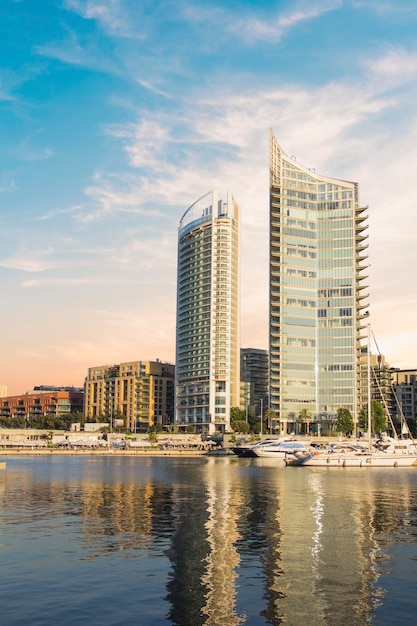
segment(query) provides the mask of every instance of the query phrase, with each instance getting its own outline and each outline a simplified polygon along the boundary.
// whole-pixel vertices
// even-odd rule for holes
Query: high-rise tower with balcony
[[[195,202],[185,213],[180,221],[178,241],[176,355],[176,422],[181,430],[192,430],[198,433],[226,432],[230,427],[230,408],[239,405],[239,208],[229,190],[225,199],[219,198],[217,192],[213,191]]]
[[[318,175],[313,171],[300,165],[284,153],[271,132],[270,137],[270,334],[269,339],[270,361],[270,405],[278,414],[281,432],[293,431],[298,420],[311,422],[315,428],[328,429],[339,407],[348,408],[357,419],[360,393],[360,366],[361,344],[365,337],[364,310],[367,306],[367,288],[365,284],[367,209],[359,207],[359,184]]]

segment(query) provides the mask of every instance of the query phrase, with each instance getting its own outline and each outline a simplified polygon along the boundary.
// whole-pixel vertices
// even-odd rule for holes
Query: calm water
[[[64,457],[16,457],[7,457],[7,470],[0,474],[0,555],[1,579],[0,592],[1,622],[7,626],[57,624],[144,625],[223,626],[267,624],[357,626],[364,624],[389,625],[415,624],[417,609],[417,469],[397,469],[281,468],[266,460],[222,458]]]

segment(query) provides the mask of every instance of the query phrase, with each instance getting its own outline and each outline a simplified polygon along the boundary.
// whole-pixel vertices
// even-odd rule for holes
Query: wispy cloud
[[[19,87],[29,78],[31,74],[36,73],[33,68],[25,67],[19,72],[14,71],[5,67],[0,68],[0,101],[6,101],[13,102],[17,100],[16,92]]]
[[[39,128],[34,131],[21,142],[17,148],[17,152],[21,158],[30,161],[42,161],[47,160],[53,157],[54,153],[53,149],[47,146],[39,146],[41,136],[44,132],[44,128]]]
[[[17,270],[30,273],[35,272],[42,272],[52,268],[53,264],[51,258],[55,253],[54,247],[48,247],[50,248],[39,250],[22,250],[15,253],[6,259],[0,262],[0,267],[8,269]]]
[[[50,370],[55,372],[57,354],[82,369],[96,363],[135,358],[140,344],[140,358],[173,358],[175,334],[175,284],[177,229],[182,214],[196,199],[216,187],[222,195],[230,187],[241,209],[242,342],[266,348],[268,325],[268,131],[271,126],[284,150],[319,173],[359,181],[363,204],[370,204],[371,303],[386,337],[394,338],[399,326],[412,330],[414,303],[409,294],[416,291],[412,254],[417,196],[413,180],[413,164],[417,161],[416,50],[411,21],[417,8],[413,0],[398,3],[375,0],[286,0],[266,3],[181,0],[64,0],[36,14],[45,27],[26,31],[34,47],[19,72],[0,70],[0,103],[7,116],[19,114],[25,123],[11,124],[7,135],[10,160],[0,183],[4,232],[0,267],[15,307],[5,312],[7,326],[29,317],[40,323],[26,324],[37,367],[36,342],[49,352]],[[80,106],[93,90],[96,119],[77,125]],[[25,82],[37,72],[39,80],[20,90],[19,73]],[[52,170],[67,175],[68,185],[60,189],[61,174],[53,180]],[[346,36],[354,19],[361,23],[353,38]],[[334,45],[335,62],[327,64],[323,58]],[[410,21],[399,39],[406,7]],[[50,192],[40,188],[39,180],[51,180]],[[7,197],[5,192],[14,190],[19,182],[19,194]],[[23,57],[17,56],[9,62],[16,68]],[[16,369],[20,377],[23,358],[18,358]],[[387,283],[393,296],[387,307]],[[346,19],[346,32],[339,31],[342,19]],[[75,153],[86,156],[76,164]],[[5,28],[17,23],[13,15]],[[70,98],[79,99],[72,111]],[[27,98],[23,116],[20,105]],[[132,328],[139,342],[132,342]]]
[[[133,16],[138,13],[142,13],[140,5],[135,3],[133,12],[129,11],[120,0],[66,0],[64,5],[67,9],[77,13],[84,18],[97,21],[103,30],[110,34],[118,37],[140,39],[144,37],[138,29],[138,20],[134,20]]]
[[[138,84],[139,84],[145,89],[162,96],[172,99],[173,97],[172,95],[167,92],[160,89],[149,81],[140,79],[137,79]]]
[[[0,101],[13,101],[15,98],[15,96],[10,93],[5,87],[0,84]]]
[[[149,168],[160,167],[161,157],[163,155],[165,146],[169,140],[169,130],[167,126],[152,118],[150,113],[149,117],[145,114],[137,124],[133,123],[126,125],[116,125],[107,128],[105,132],[110,136],[121,139],[129,156],[130,162],[133,167],[138,167],[145,166]]]
[[[402,0],[400,3],[395,0],[349,0],[353,7],[357,9],[371,11],[379,15],[386,17],[392,17],[396,20],[402,20],[406,17],[412,15],[417,16],[417,7],[414,0]]]
[[[177,243],[176,238],[173,232],[163,232],[156,236],[149,238],[141,238],[133,239],[124,246],[121,250],[117,250],[115,262],[127,265],[136,265],[138,269],[145,270],[169,268],[173,268],[173,260],[176,256],[176,247]]]
[[[70,30],[68,35],[60,40],[47,44],[34,46],[34,52],[40,56],[59,61],[65,64],[83,67],[103,73],[115,75],[123,75],[123,69],[120,63],[106,52],[102,51],[97,43],[91,40],[81,41],[78,35]]]
[[[4,174],[0,176],[0,193],[7,193],[16,191],[18,187],[13,177],[9,177],[11,176]]]
[[[63,209],[54,209],[42,215],[40,215],[39,220],[43,221],[52,219],[59,215],[74,214],[78,217],[82,211],[82,205],[76,205],[74,206]]]
[[[138,110],[138,122],[109,127],[106,132],[122,145],[135,172],[124,176],[100,174],[86,191],[90,200],[98,205],[89,216],[97,218],[118,210],[135,211],[146,218],[149,199],[165,213],[172,207],[172,217],[176,225],[184,210],[199,196],[215,187],[222,191],[230,187],[242,209],[242,259],[246,318],[259,320],[257,325],[247,321],[248,332],[258,334],[260,343],[267,341],[255,327],[268,328],[258,324],[267,309],[267,234],[268,228],[267,183],[268,126],[273,128],[284,150],[290,149],[304,165],[315,168],[318,172],[360,181],[365,201],[377,207],[381,221],[392,213],[383,181],[394,179],[400,171],[409,172],[407,164],[412,156],[413,133],[407,138],[407,145],[400,146],[400,137],[392,144],[397,155],[395,162],[387,162],[384,147],[392,138],[393,129],[384,125],[385,116],[395,116],[402,103],[377,81],[367,81],[357,80],[351,84],[345,81],[329,83],[315,89],[292,85],[279,89],[248,92],[237,95],[227,90],[218,90],[214,99],[198,97],[196,93],[190,93],[180,112],[175,111],[170,115]],[[126,248],[125,264],[152,254],[157,244],[152,238],[147,241],[132,241]],[[174,255],[174,233],[167,238],[161,258],[151,257],[150,266],[167,263],[170,254]],[[412,181],[405,181],[400,195],[396,186],[396,203],[411,201]],[[393,255],[400,255],[403,226],[394,237],[389,227]],[[374,228],[380,228],[377,219]]]
[[[107,277],[99,276],[93,277],[68,277],[46,278],[41,278],[23,281],[22,283],[22,287],[27,288],[50,287],[77,287],[99,285],[107,285],[116,283],[116,279],[110,281]]]
[[[54,152],[51,148],[47,147],[43,147],[45,148],[34,149],[26,152],[26,158],[27,158],[32,161],[45,160],[47,160],[54,156]]]
[[[325,0],[316,2],[312,5],[309,3],[299,3],[292,7],[290,11],[282,11],[276,18],[261,19],[258,17],[251,16],[236,20],[233,25],[233,31],[240,36],[250,41],[263,40],[278,41],[293,29],[306,22],[317,19],[324,13],[340,8],[342,4],[342,0]]]
[[[390,47],[385,54],[373,59],[365,60],[364,64],[369,70],[380,85],[383,80],[383,87],[388,87],[392,88],[396,86],[401,85],[417,78],[417,50],[406,50],[403,48],[394,48]]]
[[[257,6],[249,9],[241,7],[241,16],[236,18],[236,12],[225,4],[219,3],[217,5],[203,6],[197,3],[185,2],[178,6],[179,15],[191,24],[198,24],[202,27],[214,25],[220,32],[233,33],[238,39],[252,43],[261,40],[277,42],[293,29],[306,22],[317,19],[324,13],[338,9],[343,5],[343,0],[316,0],[313,4],[303,0],[293,3],[288,3],[292,8],[287,10],[281,5],[278,10],[274,7],[267,15],[264,6]]]
[[[236,173],[246,162],[259,167],[265,158],[263,151],[264,144],[259,143],[260,137],[267,137],[268,126],[274,126],[283,143],[295,148],[300,144],[320,155],[320,160],[325,164],[327,155],[334,151],[334,144],[355,127],[395,106],[396,100],[360,85],[332,84],[320,88],[307,90],[296,86],[236,96],[228,91],[218,92],[212,100],[200,99],[197,107],[193,95],[180,115],[164,116],[142,113],[139,123],[110,128],[107,132],[122,142],[132,167],[140,169],[143,178],[152,178],[156,195],[163,196],[165,181],[170,186],[172,205],[179,201],[178,187],[184,193],[182,171],[193,181],[218,177],[220,170],[224,179],[231,173],[231,162]],[[210,161],[205,166],[205,172],[202,164],[206,161],[207,150],[210,154]]]
[[[146,184],[129,174],[106,174],[98,172],[94,175],[94,180],[93,184],[86,188],[85,192],[91,201],[90,205],[86,207],[84,213],[78,215],[78,219],[83,222],[90,222],[94,220],[104,218],[119,213],[130,213],[140,215],[147,215],[151,214],[155,216],[160,214],[157,210],[151,209],[147,209],[144,205],[149,205],[149,194],[146,193]]]

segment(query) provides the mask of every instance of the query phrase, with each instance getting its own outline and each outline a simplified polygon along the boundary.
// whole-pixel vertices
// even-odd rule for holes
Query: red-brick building
[[[20,395],[0,398],[0,418],[10,418],[19,417],[30,418],[38,416],[55,416],[60,417],[70,413],[78,412],[83,413],[83,400],[84,394],[82,389],[69,387],[51,387],[41,386],[35,387],[33,391]]]

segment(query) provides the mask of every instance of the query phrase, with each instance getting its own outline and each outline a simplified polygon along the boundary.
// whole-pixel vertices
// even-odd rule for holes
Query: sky
[[[268,348],[268,135],[271,128],[284,152],[317,173],[360,183],[360,205],[369,207],[369,262],[370,320],[380,351],[393,367],[417,368],[417,211],[417,2],[408,0],[0,0],[0,383],[6,383],[9,395],[21,394],[37,385],[82,386],[89,367],[132,360],[175,360],[176,259],[179,220],[190,205],[214,188],[223,194],[230,188],[241,210],[241,347]]]

